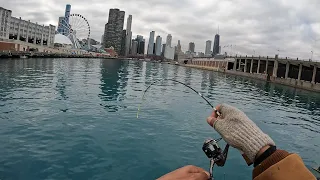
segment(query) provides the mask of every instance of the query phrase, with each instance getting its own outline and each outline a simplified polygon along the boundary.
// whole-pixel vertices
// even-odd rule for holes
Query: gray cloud
[[[138,34],[142,35],[148,40],[149,32],[155,30],[157,35],[163,36],[164,44],[167,34],[172,34],[174,46],[181,39],[183,50],[187,50],[189,42],[195,42],[196,46],[196,51],[204,51],[206,40],[213,40],[214,36],[217,31],[218,26],[220,27],[221,43],[222,47],[226,45],[233,45],[233,51],[242,54],[253,54],[254,50],[257,54],[274,56],[280,49],[280,56],[300,57],[305,59],[310,58],[312,49],[315,53],[315,57],[320,58],[320,41],[314,41],[320,38],[320,26],[319,15],[320,1],[316,0],[265,0],[261,1],[251,0],[203,0],[199,1],[193,0],[113,0],[106,1],[102,0],[93,0],[89,1],[77,0],[48,0],[44,1],[34,0],[20,0],[10,1],[0,0],[4,7],[13,11],[13,16],[21,17],[26,20],[30,20],[42,24],[52,24],[56,25],[58,21],[58,17],[64,15],[65,2],[72,4],[72,13],[76,13],[81,14],[87,18],[91,27],[92,37],[100,41],[102,35],[104,30],[104,24],[108,21],[109,8],[117,8],[126,11],[126,15],[133,14],[133,24],[132,28],[134,36]],[[231,52],[231,48],[224,48],[223,51]]]

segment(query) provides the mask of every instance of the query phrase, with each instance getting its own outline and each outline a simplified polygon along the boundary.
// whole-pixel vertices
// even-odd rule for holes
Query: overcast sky
[[[81,14],[87,18],[91,26],[92,38],[101,41],[101,36],[104,30],[104,24],[108,21],[109,8],[118,8],[126,12],[126,19],[129,14],[133,15],[133,22],[132,27],[133,35],[142,34],[148,42],[150,31],[155,30],[157,35],[162,35],[164,42],[168,33],[172,34],[173,38],[173,45],[176,45],[178,40],[181,40],[183,51],[187,51],[189,42],[195,42],[197,52],[204,52],[206,40],[213,40],[219,25],[221,38],[221,47],[233,44],[233,51],[251,55],[255,52],[257,54],[274,56],[279,50],[280,56],[298,57],[306,59],[311,58],[311,51],[314,50],[314,57],[320,59],[320,0],[106,0],[5,0],[0,0],[0,4],[6,8],[12,10],[12,15],[18,17],[45,25],[50,24],[57,25],[58,21],[58,17],[64,15],[65,5],[68,3],[72,5],[71,13],[76,13]],[[223,48],[222,51],[231,51],[231,48]]]

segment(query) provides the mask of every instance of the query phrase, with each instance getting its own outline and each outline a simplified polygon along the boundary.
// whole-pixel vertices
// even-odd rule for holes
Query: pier
[[[230,74],[258,79],[281,84],[303,89],[320,92],[320,62],[305,61],[297,59],[281,58],[276,55],[274,58],[266,57],[261,56],[257,57],[252,56],[226,57],[225,59],[203,58],[195,58],[188,61],[188,65],[204,69],[210,69]]]

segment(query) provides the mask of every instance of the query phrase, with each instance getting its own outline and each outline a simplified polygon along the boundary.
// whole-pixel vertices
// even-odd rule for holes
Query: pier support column
[[[49,33],[47,39],[47,46],[49,47],[50,46],[51,34],[51,25],[49,25]]]
[[[261,61],[259,56],[257,71],[258,74],[260,70],[260,65]]]
[[[302,64],[300,64],[299,69],[298,80],[301,80],[302,68]]]
[[[290,65],[288,61],[286,65],[285,79],[288,79],[289,69]]]
[[[235,59],[234,66],[233,67],[233,71],[236,71],[237,59]]]
[[[278,66],[278,62],[276,59],[274,62],[273,73],[273,77],[277,77]]]
[[[36,36],[37,34],[38,24],[36,23],[34,30],[34,40],[33,44],[36,44],[36,40],[37,40]]]
[[[239,59],[239,64],[238,69],[241,70],[241,65],[242,59]]]
[[[268,74],[268,65],[269,61],[267,59],[266,62],[265,73]]]
[[[21,41],[20,40],[20,38],[21,32],[20,34],[21,24],[21,16],[19,19],[18,29],[17,40]]]
[[[30,21],[29,19],[27,26],[27,32],[26,37],[26,41],[28,44],[29,35]]]
[[[316,75],[317,71],[317,66],[314,66],[312,79],[312,83],[315,84]]]
[[[248,71],[247,70],[247,59],[245,59],[244,72]]]
[[[43,46],[43,43],[44,39],[43,41],[44,35],[44,25],[42,26],[41,37],[41,41],[40,45]]]
[[[252,75],[253,71],[252,73],[253,69],[253,63],[254,59],[252,57],[251,61],[250,72]]]

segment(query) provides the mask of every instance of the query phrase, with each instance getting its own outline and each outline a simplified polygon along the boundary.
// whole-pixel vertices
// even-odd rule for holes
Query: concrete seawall
[[[238,57],[222,59],[207,58],[203,58],[193,59],[183,66],[201,69],[221,72],[238,76],[242,76],[271,82],[285,85],[293,87],[312,91],[316,92],[320,92],[320,62],[300,61],[296,59],[292,60],[288,59],[280,59],[276,56],[275,58],[261,57]]]

